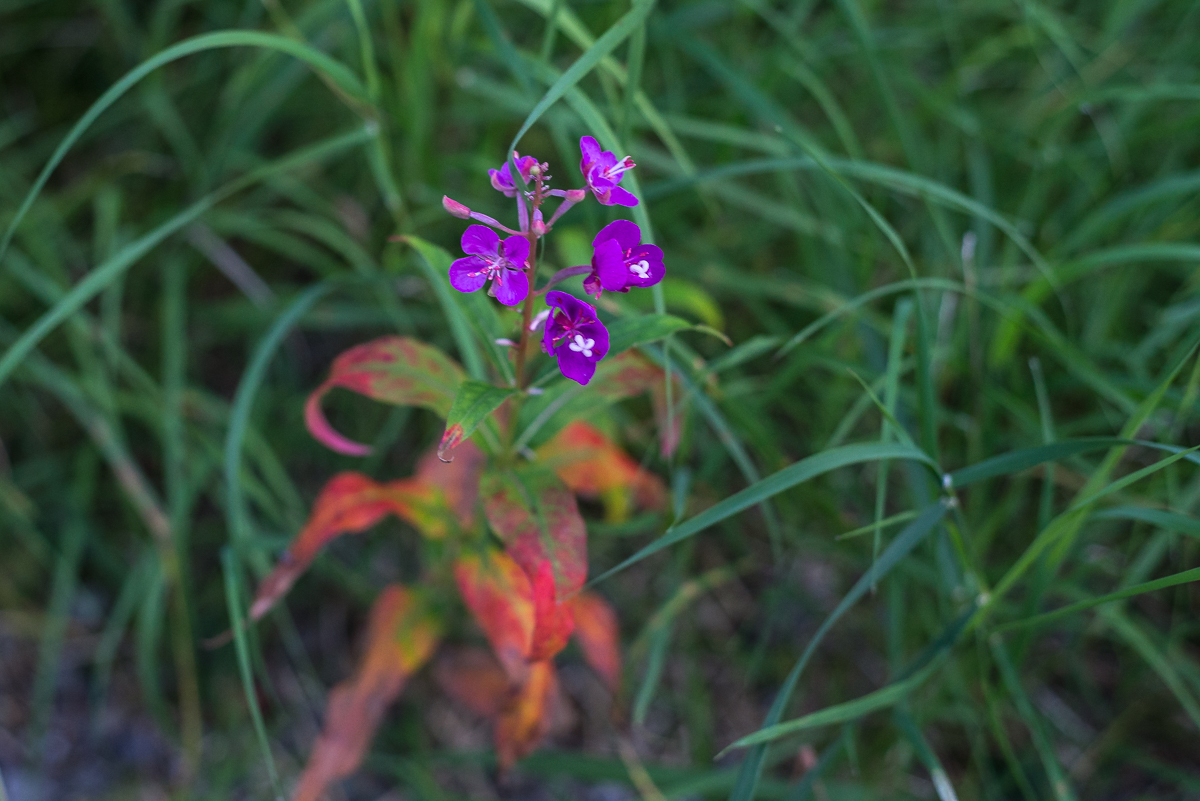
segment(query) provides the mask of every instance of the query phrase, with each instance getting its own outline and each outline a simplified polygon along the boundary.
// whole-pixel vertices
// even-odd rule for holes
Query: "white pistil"
[[[595,344],[595,340],[591,338],[586,338],[582,335],[578,333],[574,335],[574,339],[568,346],[570,350],[581,353],[585,358],[590,358],[594,355],[592,349]]]
[[[644,280],[648,277],[650,271],[650,267],[647,261],[644,259],[636,263],[628,265],[630,272],[637,276],[639,279]]]

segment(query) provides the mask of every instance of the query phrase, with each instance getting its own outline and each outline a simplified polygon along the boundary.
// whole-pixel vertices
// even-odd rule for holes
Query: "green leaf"
[[[919,449],[895,443],[864,443],[844,446],[826,451],[804,459],[760,480],[692,518],[669,529],[663,536],[644,547],[632,556],[593,580],[597,583],[656,553],[777,494],[832,470],[855,464],[891,459],[903,459],[921,462],[937,470],[937,464]]]
[[[780,688],[764,722],[764,727],[773,726],[780,721],[800,677],[819,644],[840,617],[919,544],[941,521],[946,511],[946,503],[936,502],[926,507],[884,550],[868,570],[842,599],[817,631]],[[750,801],[757,786],[767,754],[767,744],[755,745],[743,762],[730,801]],[[971,618],[975,609],[973,608],[949,626],[945,634],[931,645],[928,653],[931,662],[941,651],[948,649]],[[877,448],[882,448],[882,444],[873,444]]]
[[[893,706],[926,681],[940,666],[940,661],[935,661],[911,676],[856,699],[829,707],[819,711],[788,721],[763,728],[734,742],[718,754],[718,758],[731,750],[767,743],[801,731],[856,720],[872,712]]]
[[[0,242],[0,260],[4,258],[14,233],[53,172],[71,148],[99,116],[144,77],[160,67],[192,54],[214,49],[249,46],[270,49],[291,55],[308,64],[353,98],[366,100],[366,89],[359,80],[346,66],[320,51],[302,42],[276,34],[254,31],[219,31],[194,37],[166,49],[134,68],[96,100],[80,120],[71,129],[55,151],[30,189]],[[375,132],[371,131],[368,138],[374,137]]]
[[[974,465],[950,473],[949,477],[954,487],[962,487],[995,477],[1016,473],[1047,462],[1121,446],[1136,445],[1177,454],[1183,449],[1153,442],[1112,437],[1089,437],[1058,441],[1050,444],[1014,451],[987,459]],[[1198,457],[1188,454],[1182,457],[1195,463],[1200,463]]]
[[[602,35],[557,79],[531,111],[513,139],[508,149],[509,154],[516,149],[521,139],[545,112],[579,82],[605,57],[638,28],[654,5],[653,0],[638,0],[633,7]]]
[[[1131,586],[1118,591],[1077,602],[1053,611],[1014,621],[995,627],[993,631],[1002,632],[1013,629],[1043,625],[1088,609],[1165,588],[1195,581],[1200,581],[1200,568],[1194,568],[1173,575]]]
[[[364,130],[336,136],[257,169],[227,184],[222,188],[205,196],[140,238],[130,243],[89,273],[46,312],[16,340],[0,358],[0,385],[4,382],[18,364],[54,329],[107,287],[136,262],[172,234],[188,225],[222,200],[243,189],[276,174],[321,159],[369,140],[373,134]]]
[[[638,317],[622,318],[609,327],[610,345],[609,354],[614,356],[636,346],[663,339],[671,334],[693,328],[692,324],[681,318],[666,314],[647,314]]]
[[[446,461],[445,454],[465,439],[469,438],[483,421],[517,390],[510,388],[504,388],[471,379],[461,382],[448,414],[446,428],[438,449],[438,457]]]

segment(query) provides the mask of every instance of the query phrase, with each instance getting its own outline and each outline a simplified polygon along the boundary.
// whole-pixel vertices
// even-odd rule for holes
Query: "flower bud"
[[[443,196],[442,204],[444,209],[449,213],[454,216],[461,219],[469,219],[471,215],[471,210],[466,206],[452,199],[447,196]]]
[[[577,203],[583,200],[586,196],[586,189],[571,189],[566,191],[565,198],[567,202],[573,203]]]

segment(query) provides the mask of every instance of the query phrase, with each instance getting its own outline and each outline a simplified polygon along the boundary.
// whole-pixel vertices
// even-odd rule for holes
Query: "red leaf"
[[[586,661],[603,679],[611,691],[616,692],[620,682],[621,662],[618,621],[615,613],[607,601],[597,594],[583,591],[568,602],[575,622],[575,635]]]
[[[329,541],[343,534],[361,532],[371,527],[388,514],[394,514],[411,523],[428,536],[436,538],[446,533],[446,503],[439,489],[416,479],[404,479],[381,484],[357,472],[343,472],[331,479],[322,490],[313,507],[309,520],[282,556],[277,566],[261,583],[250,611],[252,621],[261,618],[307,568],[321,548]]]
[[[292,797],[292,801],[317,801],[331,784],[355,771],[361,762],[372,737],[390,704],[399,693],[405,682],[432,653],[439,635],[438,625],[413,592],[398,585],[390,585],[380,594],[371,610],[365,655],[354,675],[334,688],[329,697],[323,730],[315,742],[307,764]]]
[[[530,665],[527,679],[496,721],[494,735],[498,761],[501,772],[507,771],[514,763],[534,750],[543,738],[549,728],[552,708],[558,694],[557,674],[553,662],[541,661]]]
[[[586,530],[573,495],[553,474],[543,470],[528,469],[519,472],[510,470],[485,473],[480,484],[485,513],[492,528],[505,543],[509,553],[530,577],[536,576],[544,561],[552,567],[558,598],[570,597],[582,587],[587,575]]]
[[[538,661],[550,659],[565,647],[575,624],[569,607],[557,601],[553,572],[549,562],[543,561],[532,578],[532,586],[535,616],[535,625],[528,658],[532,661]]]
[[[644,470],[620,448],[595,427],[583,421],[575,421],[562,430],[553,440],[539,450],[539,456],[573,492],[593,498],[613,489],[631,489],[639,505],[654,509],[661,508],[665,501],[665,487],[658,477]]]
[[[500,714],[516,693],[517,687],[493,655],[482,648],[462,648],[439,656],[434,668],[434,677],[445,693],[480,717],[494,718]]]
[[[441,489],[449,506],[464,529],[472,528],[479,489],[479,478],[486,460],[484,453],[469,439],[456,448],[456,458],[451,462],[444,462],[438,457],[436,448],[430,448],[417,464],[416,476],[418,480]]]
[[[364,455],[370,452],[370,447],[347,439],[333,429],[323,415],[320,404],[324,394],[334,387],[342,387],[377,400],[398,405],[423,406],[436,412],[444,418],[448,413],[464,374],[461,368],[438,349],[413,339],[395,336],[388,336],[359,345],[339,355],[332,364],[329,378],[310,395],[305,406],[305,422],[311,434],[319,441],[334,450],[349,455]]]
[[[527,672],[527,662],[535,627],[535,609],[531,584],[525,573],[515,561],[502,551],[493,549],[483,555],[467,554],[455,563],[455,576],[464,601],[484,632],[505,670],[514,681],[523,680]]]

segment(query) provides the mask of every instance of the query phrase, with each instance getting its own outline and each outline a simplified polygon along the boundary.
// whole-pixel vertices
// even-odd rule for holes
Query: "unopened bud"
[[[469,219],[471,215],[471,210],[466,206],[452,199],[447,196],[443,196],[442,204],[444,209],[453,216],[462,219]]]
[[[539,237],[544,236],[548,229],[544,221],[542,213],[540,209],[535,209],[532,216],[531,228],[535,235]]]
[[[571,189],[566,191],[565,198],[567,202],[573,203],[577,203],[583,200],[586,196],[586,189]]]

